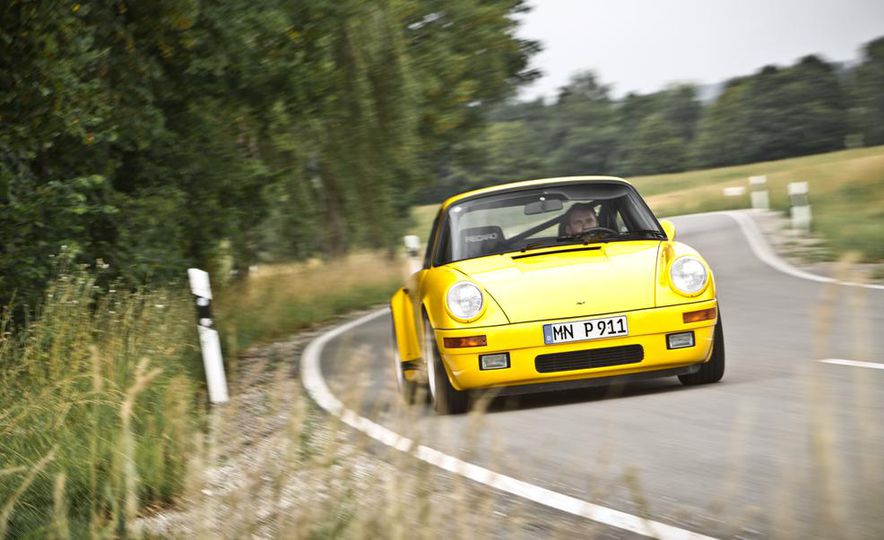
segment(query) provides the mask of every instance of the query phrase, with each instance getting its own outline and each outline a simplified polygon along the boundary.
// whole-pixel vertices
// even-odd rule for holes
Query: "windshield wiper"
[[[629,239],[637,237],[650,237],[654,239],[661,239],[665,241],[666,237],[665,233],[657,230],[634,230],[619,233],[618,238]]]
[[[557,241],[561,242],[573,240],[578,240],[585,243],[604,241],[618,234],[615,230],[595,230],[585,231],[580,233],[564,235],[557,237]]]
[[[527,252],[525,251],[536,249],[548,247],[556,247],[556,244],[552,244],[548,242],[538,242],[530,243],[517,251],[523,252]]]
[[[585,243],[600,243],[623,240],[640,239],[657,239],[666,240],[666,235],[662,231],[646,229],[620,232],[616,232],[611,230],[593,231],[561,236],[557,238],[558,241],[579,240]]]
[[[648,229],[646,230],[637,230],[621,232],[617,232],[612,230],[594,231],[558,236],[555,245],[549,241],[530,243],[517,251],[524,252],[530,250],[548,247],[555,247],[571,241],[577,241],[584,244],[595,243],[602,243],[621,240],[642,239],[655,239],[666,240],[666,235],[662,231]]]

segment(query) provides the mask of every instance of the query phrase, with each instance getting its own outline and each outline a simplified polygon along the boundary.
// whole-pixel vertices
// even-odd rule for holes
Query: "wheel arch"
[[[421,357],[420,337],[414,323],[415,319],[412,304],[404,287],[396,291],[391,299],[390,307],[393,323],[393,329],[395,344],[398,350],[399,356],[403,362],[416,360]]]

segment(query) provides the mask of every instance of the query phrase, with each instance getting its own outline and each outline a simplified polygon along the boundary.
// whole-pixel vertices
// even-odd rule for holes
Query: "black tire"
[[[723,336],[723,329],[720,311],[719,316],[714,332],[713,347],[711,357],[708,361],[701,365],[700,369],[696,373],[685,375],[681,375],[678,377],[681,383],[687,386],[714,383],[720,381],[724,375],[725,367],[725,352]]]
[[[465,391],[458,391],[451,384],[439,353],[436,343],[433,330],[428,320],[424,317],[424,331],[423,354],[426,363],[430,389],[429,393],[434,410],[439,414],[460,414],[466,412],[469,406],[469,393]]]
[[[405,378],[403,366],[398,350],[398,344],[395,329],[395,322],[392,331],[392,341],[391,345],[392,367],[396,380],[398,392],[405,402],[410,405],[414,404],[416,400],[418,384]]]

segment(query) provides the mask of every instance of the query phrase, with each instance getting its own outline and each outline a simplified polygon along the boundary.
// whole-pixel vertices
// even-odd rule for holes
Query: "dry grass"
[[[101,292],[90,275],[82,271],[62,274],[48,289],[47,298],[36,321],[13,332],[6,323],[0,346],[0,503],[0,536],[35,538],[77,536],[110,537],[133,533],[134,516],[146,505],[168,505],[180,488],[198,415],[198,354],[194,346],[195,332],[188,295],[161,291],[146,293]]]
[[[884,147],[874,147],[785,160],[701,171],[630,179],[645,197],[656,214],[660,216],[749,207],[748,176],[766,175],[772,209],[788,212],[790,205],[786,188],[790,182],[805,181],[809,184],[809,198],[814,215],[813,231],[824,238],[833,257],[837,258],[849,252],[858,252],[862,261],[871,262],[884,260]],[[731,186],[746,186],[748,191],[741,197],[723,197],[722,188]]]
[[[319,322],[326,321],[337,315],[368,306],[388,302],[391,295],[402,283],[405,270],[403,260],[372,252],[359,252],[335,259],[326,260],[316,259],[301,263],[263,265],[256,268],[247,279],[219,292],[215,308],[222,336],[228,346],[229,355],[254,343],[287,336]]]

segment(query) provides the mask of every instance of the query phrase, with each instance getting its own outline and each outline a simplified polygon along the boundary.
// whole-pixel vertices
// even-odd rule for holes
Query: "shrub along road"
[[[725,330],[728,367],[723,382],[709,386],[685,388],[672,378],[614,387],[494,400],[482,415],[437,417],[421,406],[406,407],[396,395],[389,356],[389,315],[379,316],[330,340],[320,355],[322,374],[333,394],[347,407],[380,424],[449,455],[571,497],[694,532],[718,536],[768,537],[777,533],[787,537],[882,537],[884,530],[880,509],[884,503],[884,432],[879,421],[884,411],[884,370],[878,369],[884,338],[876,329],[884,328],[884,290],[809,281],[772,268],[757,257],[734,220],[724,215],[700,215],[677,218],[678,239],[700,250],[715,271]],[[872,368],[819,362],[834,358],[873,363]]]

